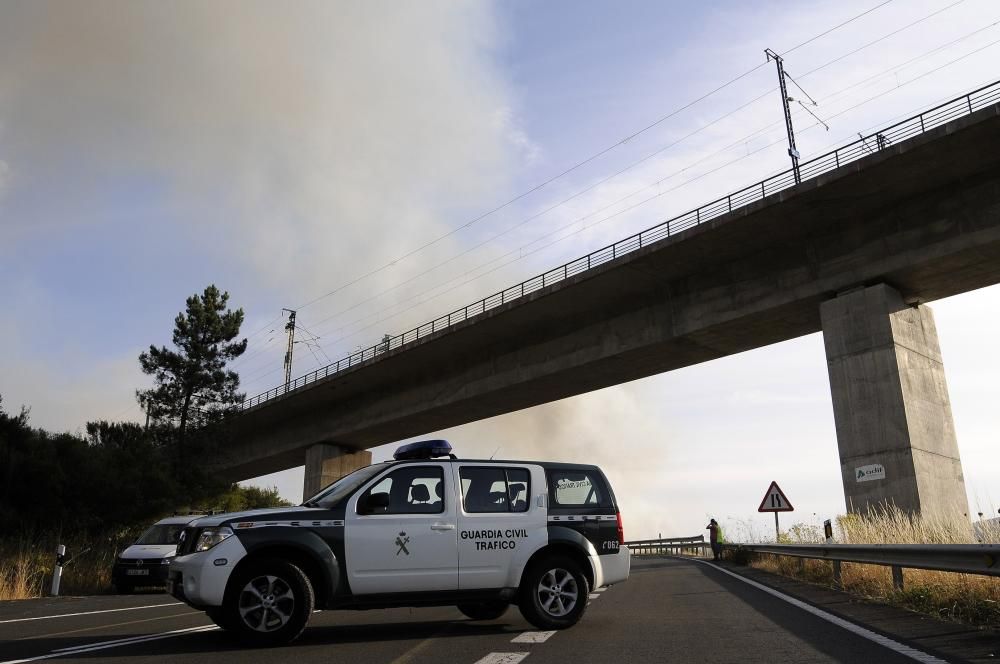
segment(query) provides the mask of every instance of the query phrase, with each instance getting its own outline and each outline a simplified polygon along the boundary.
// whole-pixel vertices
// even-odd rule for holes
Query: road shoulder
[[[974,627],[940,620],[904,609],[871,601],[839,591],[757,569],[725,563],[708,563],[705,567],[718,566],[730,572],[764,585],[844,619],[853,622],[890,638],[951,661],[980,662],[1000,662],[1000,630]]]

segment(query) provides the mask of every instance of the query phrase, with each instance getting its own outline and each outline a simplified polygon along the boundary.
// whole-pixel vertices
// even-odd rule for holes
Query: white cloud
[[[228,258],[243,264],[246,277],[305,299],[367,270],[444,229],[443,202],[455,209],[503,189],[514,128],[495,124],[496,111],[507,107],[503,83],[488,56],[496,36],[489,4],[430,2],[418,4],[301,2],[293,8],[266,2],[95,2],[81,5],[30,3],[5,8],[0,28],[0,118],[7,127],[0,153],[19,172],[24,191],[36,190],[56,176],[63,195],[42,214],[8,219],[7,228],[30,226],[36,238],[68,224],[94,223],[105,204],[123,179],[150,179],[162,188],[179,223],[163,232],[200,238],[224,234]]]

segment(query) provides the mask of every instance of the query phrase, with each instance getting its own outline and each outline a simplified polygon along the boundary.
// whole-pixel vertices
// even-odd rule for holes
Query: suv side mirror
[[[365,495],[359,501],[357,510],[359,514],[364,515],[373,514],[379,512],[383,512],[388,508],[390,500],[389,494],[385,492],[379,492]]]

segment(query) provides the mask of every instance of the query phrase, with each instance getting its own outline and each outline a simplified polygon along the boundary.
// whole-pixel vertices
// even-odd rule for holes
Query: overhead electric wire
[[[282,319],[283,315],[278,316],[268,323],[256,331],[247,336],[246,338],[249,339],[259,334],[270,327],[275,323]]]
[[[827,30],[812,37],[793,47],[784,51],[780,55],[783,57],[792,52],[810,43],[819,39],[844,26],[849,24],[858,19],[886,5],[890,4],[894,0],[884,0],[883,2],[859,14],[854,16],[839,24]]]
[[[342,284],[331,290],[300,305],[295,309],[300,310],[337,293],[404,260],[473,225],[485,218],[536,192],[555,181],[608,153],[682,112],[766,66],[766,61],[734,77],[708,92],[670,112],[629,135],[589,156],[537,185],[476,217],[462,225],[447,232],[387,262],[380,266]],[[840,23],[785,51],[783,55],[794,51],[894,1],[884,0],[883,2]]]
[[[295,328],[311,336],[313,339],[298,339],[294,343],[301,343],[309,346],[314,345],[326,359],[329,364],[335,362],[326,352],[322,345],[318,341],[320,337],[297,322]],[[245,383],[250,383],[258,377],[271,374],[275,371],[270,368],[260,374],[261,365],[256,367],[244,367],[242,371],[257,371],[252,375],[242,379]],[[323,366],[322,362],[310,348],[311,352],[321,366]],[[267,358],[268,362],[274,358]]]
[[[897,90],[925,77],[943,69],[993,46],[1000,44],[1000,39],[997,39],[968,53],[921,74],[901,84],[868,98],[861,102],[845,109],[830,117],[832,119]]]
[[[779,144],[786,139],[781,138],[718,167],[632,205],[574,231],[526,253],[522,250],[545,238],[567,229],[579,223],[579,219],[566,224],[543,236],[505,254],[485,264],[485,266],[517,253],[518,257],[472,277],[443,291],[429,296],[418,302],[412,303],[406,308],[378,319],[363,327],[350,333],[334,339],[333,343],[343,341],[388,320],[414,309],[442,296],[547,248],[570,237],[610,219],[617,217],[665,194],[673,191],[766,149]],[[255,380],[280,371],[280,369],[273,369],[261,375],[255,376]],[[478,266],[457,277],[462,278],[475,272],[484,266]]]
[[[997,25],[997,22],[994,23],[979,29],[962,37],[958,38],[936,48],[928,52],[915,57],[899,65],[897,65],[885,71],[866,78],[859,82],[854,84],[845,89],[832,94],[827,98],[831,97],[836,96],[840,94],[848,89],[852,88],[874,79],[884,76],[889,72],[896,70],[909,64],[925,57],[930,54],[946,48],[975,34],[977,34]],[[852,110],[873,100],[883,96],[888,93],[900,88],[933,73],[953,64],[983,50],[1000,42],[1000,40],[997,40],[978,49],[962,56],[922,74],[919,76],[898,86],[897,87],[874,96],[855,105],[841,111],[830,117],[838,117]],[[413,305],[404,310],[397,312],[386,318],[378,320],[366,327],[356,331],[335,341],[339,341],[359,333],[365,329],[368,329],[378,323],[406,312],[412,309],[421,304],[425,303],[431,299],[438,297],[457,288],[467,284],[474,280],[486,275],[509,264],[515,261],[510,261],[494,269],[477,276],[450,289],[437,294],[431,297]],[[804,77],[840,60],[849,55],[857,52],[860,50],[885,39],[895,34],[898,34],[899,32],[907,27],[910,27],[930,17],[948,9],[964,1],[965,0],[959,0],[959,2],[955,2],[948,6],[916,21],[912,22],[903,28],[901,28],[890,33],[875,41],[868,44],[840,57],[812,70],[811,70],[802,76]],[[682,186],[695,180],[706,176],[739,160],[747,157],[769,147],[775,143],[759,148],[739,159],[728,162],[724,164],[718,168],[708,172],[696,177],[691,180],[687,181],[680,186]],[[529,254],[520,256],[519,258],[514,260],[519,260],[529,255],[536,253],[542,249],[564,239],[581,231],[594,226],[598,223],[602,223],[611,217],[608,217],[586,226],[571,234],[564,237],[565,238],[560,238],[536,250],[531,251]],[[532,242],[522,246],[517,250],[510,252],[499,258],[503,258],[508,256],[512,253],[516,253],[518,251],[522,251],[524,247],[529,246],[534,243],[545,237],[544,235],[543,238],[539,238]],[[559,232],[564,229],[568,226],[579,222],[575,221],[569,224],[558,229],[553,232]],[[614,175],[608,177],[597,183],[590,188],[597,186],[601,183],[605,182],[612,177],[614,177]],[[625,210],[615,213],[612,217],[617,216],[624,212],[634,208],[634,206]],[[476,270],[474,269],[459,276],[465,276]],[[819,125],[813,125],[809,127],[808,126],[807,130],[813,128]],[[349,323],[344,326],[341,326],[341,328],[354,324],[355,323]],[[500,259],[495,259],[486,264],[487,265]],[[649,155],[641,161],[644,161],[653,155]],[[400,285],[398,285],[388,290],[393,290]],[[736,142],[736,144],[743,142],[743,138],[742,140]],[[756,100],[752,100],[746,104],[751,103]],[[271,373],[275,373],[276,370],[268,372]],[[638,192],[634,192],[629,196],[633,195]],[[431,270],[426,270],[423,274]],[[720,117],[717,121],[722,119]],[[661,179],[658,183],[663,181]],[[310,332],[311,335],[315,333]],[[759,131],[754,133],[759,133],[760,129]],[[469,252],[463,252],[464,254]],[[452,259],[449,259],[449,263]],[[328,318],[323,320],[329,320]],[[674,189],[668,190],[673,191]],[[326,354],[324,350],[324,355]]]
[[[808,76],[874,45],[892,37],[916,25],[956,6],[967,0],[956,0],[956,1],[942,8],[930,13],[879,38],[854,49],[838,57],[810,70],[802,75],[802,79]]]
[[[721,153],[725,152],[770,129],[779,126],[784,122],[780,120],[768,124],[749,134],[693,162],[688,163],[685,167],[674,172],[669,175],[630,193],[615,201],[574,220],[571,224],[577,223],[617,205],[643,191],[660,185],[664,182]],[[934,48],[924,53],[897,64],[882,71],[845,87],[823,98],[824,103],[871,80],[885,76],[930,55],[981,32],[991,27],[995,27],[1000,21],[998,21]],[[435,269],[431,268],[408,281],[396,285],[364,300],[321,321],[321,323],[353,310],[385,293],[396,289]],[[457,278],[468,275],[468,271],[426,291],[427,292],[443,286]],[[339,326],[338,330],[361,322],[367,317]],[[463,255],[489,241],[487,240],[459,255]],[[529,247],[532,243],[522,245],[519,249]],[[835,117],[844,114],[839,111]],[[544,239],[548,234],[536,240]],[[487,261],[487,265],[494,261]],[[755,151],[747,154],[755,154]],[[809,109],[804,109],[807,113]]]
[[[312,341],[320,351],[327,359],[331,364],[333,361],[325,351],[322,346],[319,342],[320,336],[312,332],[300,324],[296,322],[296,327],[302,331],[308,334],[312,337]]]
[[[724,120],[773,93],[777,88],[772,88],[708,123],[635,161],[614,173],[604,177],[554,204],[487,238],[411,277],[364,299],[321,320],[316,324],[321,324],[347,313],[366,303],[378,298],[414,281],[498,239],[585,194],[688,139]]]
[[[627,196],[573,221],[482,265],[472,269],[422,293],[419,295],[430,293],[456,280],[474,273],[480,269],[514,254],[519,254],[518,258],[478,275],[455,286],[430,296],[413,305],[399,311],[377,319],[370,324],[358,329],[335,340],[335,343],[355,335],[431,300],[441,296],[486,275],[535,253],[573,235],[630,211],[666,193],[674,191],[702,178],[712,174],[730,165],[780,143],[785,139],[780,138],[751,152],[673,187],[629,206],[604,218],[591,223],[566,236],[557,239],[527,253],[523,251],[546,238],[561,232],[602,211],[612,207],[642,191],[659,185],[679,173],[689,170],[690,166],[669,176],[660,179],[642,189],[633,192]],[[344,329],[367,320],[373,314],[369,314],[349,323],[342,325],[337,329]],[[836,117],[885,94],[883,93],[868,100],[837,113]],[[741,139],[699,161],[704,161],[713,155],[727,150],[743,141]],[[392,306],[374,314],[376,315],[392,308]],[[802,132],[813,128],[819,125],[812,125]]]
[[[367,326],[334,340],[334,343],[346,339],[372,327],[377,324],[417,307],[510,264],[540,251],[554,244],[620,215],[666,193],[680,188],[720,170],[749,156],[781,143],[782,138],[755,150],[749,154],[730,161],[642,201],[554,240],[515,259],[463,282],[451,288],[424,299],[402,310],[373,322]],[[999,39],[921,74],[898,86],[872,96],[854,105],[840,111],[831,117],[838,117],[872,101],[965,59],[990,47],[1000,43]],[[501,259],[514,253],[518,253],[543,238],[539,238],[490,262]],[[576,224],[578,219],[548,234],[550,236]],[[817,122],[801,131],[803,133],[821,125]],[[464,276],[476,271],[476,268],[467,272]],[[842,139],[832,145],[841,143],[846,139]]]
[[[1000,19],[993,22],[904,61],[858,81],[826,96],[821,99],[825,103],[855,88],[893,73],[897,73],[914,63],[936,53],[968,39],[980,33],[1000,25]],[[779,119],[753,132],[750,137],[776,127],[784,125],[784,119]],[[803,79],[821,68],[817,68],[801,76]],[[723,151],[732,146],[727,146]]]
[[[325,323],[414,281],[503,236],[613,179],[729,117],[773,93],[776,89],[772,88],[695,130],[617,171],[598,180],[568,197],[477,243],[423,271],[320,320],[318,324]],[[845,58],[904,31],[965,1],[958,0],[943,8],[939,9],[887,34],[807,72],[803,78],[823,69]],[[809,96],[790,75],[793,84]],[[816,114],[805,110],[816,119],[822,121]],[[773,125],[767,125],[763,130]]]
[[[441,235],[354,279],[347,282],[324,294],[296,307],[297,311],[303,309],[344,289],[380,272],[417,253],[471,226],[485,218],[538,191],[548,185],[621,146],[678,114],[735,83],[766,65],[762,63],[746,71],[723,84],[663,116],[615,143],[597,152],[537,185],[482,214],[459,227]]]
[[[256,348],[254,352],[249,355],[245,355],[241,356],[234,361],[232,368],[238,368],[246,365],[251,360],[265,352],[266,352],[268,346],[277,338],[273,336],[266,340],[263,344]]]
[[[322,362],[316,354],[313,349],[312,344],[309,340],[304,340],[300,341],[296,341],[295,343],[304,343],[306,347],[310,352],[312,354],[318,365],[322,366]]]

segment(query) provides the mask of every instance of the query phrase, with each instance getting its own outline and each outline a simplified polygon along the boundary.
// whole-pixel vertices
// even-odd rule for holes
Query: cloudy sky
[[[282,306],[299,309],[296,376],[380,340],[787,167],[774,65],[764,64],[765,47],[785,54],[787,70],[817,102],[828,131],[798,106],[794,117],[799,148],[805,158],[1000,77],[1000,9],[994,0],[872,0],[816,2],[395,2],[58,2],[3,0],[0,9],[0,388],[6,410],[28,404],[36,427],[75,431],[94,418],[142,420],[133,392],[146,384],[136,358],[147,345],[166,343],[185,297],[215,282],[245,311],[249,351],[235,364],[251,396],[282,381]],[[822,338],[812,336],[444,432],[461,455],[597,461],[611,476],[624,509],[628,537],[698,534],[711,514],[749,535],[769,532],[770,520],[754,511],[771,479],[779,481],[798,510],[784,519],[812,523],[845,511]],[[1000,463],[997,458],[1000,290],[995,287],[934,303],[972,510],[995,512],[1000,505]],[[300,499],[301,468],[256,480]],[[386,458],[394,444],[375,450],[376,459]]]

